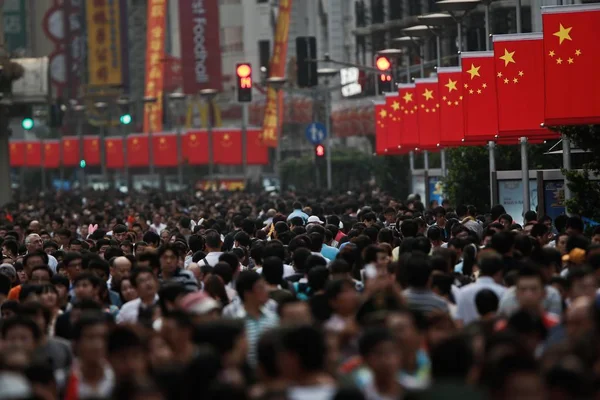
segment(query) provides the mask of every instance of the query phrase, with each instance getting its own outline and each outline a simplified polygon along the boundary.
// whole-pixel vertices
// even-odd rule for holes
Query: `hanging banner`
[[[19,53],[25,51],[27,47],[26,11],[26,7],[25,0],[4,0],[2,7],[2,13],[4,33],[4,45],[9,54]]]
[[[147,39],[146,58],[145,81],[145,89],[144,93],[145,97],[151,97],[156,98],[156,102],[144,104],[144,114],[143,133],[162,131],[163,99],[163,80],[164,64],[163,64],[165,41],[166,15],[167,4],[166,0],[148,0],[147,27]]]
[[[284,77],[286,64],[288,45],[288,38],[292,0],[280,0],[279,7],[272,58],[271,57],[269,71],[270,77]],[[278,147],[278,135],[281,130],[284,108],[282,91],[277,92],[272,88],[268,88],[267,93],[267,98],[263,123],[263,143],[269,147]]]
[[[197,94],[200,90],[209,88],[222,91],[222,78],[220,40],[219,35],[220,31],[219,20],[219,2],[212,0],[179,0],[179,23],[181,46],[181,63],[183,71],[183,89],[185,94]]]
[[[117,86],[122,84],[122,64],[120,22],[120,2],[117,0],[105,0],[101,1],[91,1],[86,3],[86,14],[88,51],[87,55],[88,61],[88,83],[91,85],[104,85]]]

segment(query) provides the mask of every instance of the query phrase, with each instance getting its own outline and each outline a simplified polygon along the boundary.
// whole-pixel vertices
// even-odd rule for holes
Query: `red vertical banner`
[[[261,138],[261,131],[256,129],[252,129],[247,131],[246,138],[246,163],[249,165],[267,165],[269,162],[269,155],[268,148],[262,143]]]
[[[30,167],[40,167],[42,164],[42,147],[41,142],[37,141],[25,141],[25,166]]]
[[[170,133],[153,134],[153,144],[152,148],[153,152],[153,158],[155,166],[160,167],[176,167],[178,164],[177,139],[177,135]]]
[[[25,143],[21,141],[10,141],[9,149],[10,165],[12,167],[21,167],[25,165]]]
[[[377,102],[374,107],[375,115],[375,128],[376,144],[375,149],[377,155],[385,155],[387,152],[387,126],[388,122],[386,102]]]
[[[93,166],[97,166],[101,165],[100,145],[100,141],[98,136],[87,136],[83,138],[83,149],[84,153],[83,158],[86,162],[86,165]]]
[[[418,106],[419,142],[419,149],[426,150],[433,150],[438,149],[440,137],[440,121],[439,117],[440,97],[438,91],[438,79],[437,78],[423,78],[415,80],[416,88],[415,88]]]
[[[539,135],[557,137],[557,134],[540,126],[544,120],[544,71],[543,38],[541,33],[525,33],[527,34],[494,35],[493,40],[496,75],[499,138]]]
[[[183,152],[184,158],[189,165],[203,165],[208,164],[209,160],[208,151],[208,135],[206,131],[188,131],[183,138]]]
[[[402,145],[402,112],[400,109],[400,102],[401,100],[398,93],[385,93],[386,103],[386,107],[388,123],[387,130],[387,146],[388,154],[398,154],[403,150]]]
[[[106,138],[105,141],[106,167],[110,169],[119,169],[124,168],[125,164],[123,141],[122,137]]]
[[[156,98],[156,103],[148,103],[144,105],[144,114],[143,129],[144,133],[162,131],[163,103],[163,91],[164,57],[167,1],[163,0],[147,0],[147,29],[145,83],[145,87],[144,96]]]
[[[213,130],[213,160],[216,165],[242,165],[242,147],[241,132],[238,130]]]
[[[401,104],[400,109],[403,114],[403,119],[402,126],[403,130],[402,143],[403,148],[407,150],[412,150],[418,146],[419,142],[419,134],[418,111],[416,91],[415,84],[399,84],[399,96],[401,100],[400,103]]]
[[[496,77],[494,61],[494,54],[491,50],[484,52],[465,52],[461,53],[461,63],[463,74],[464,112],[465,120],[465,137],[466,141],[479,141],[494,140],[498,132],[498,118],[496,94]]]
[[[440,145],[443,147],[450,147],[464,145],[464,119],[462,71],[461,67],[441,67],[437,69],[438,75],[438,92],[441,97],[440,106]]]
[[[54,169],[60,167],[60,140],[45,140],[44,145],[43,166],[46,168],[50,168]]]
[[[270,77],[285,77],[287,57],[289,29],[292,0],[280,0],[279,3],[278,13],[272,58],[271,57],[269,71]],[[277,92],[274,88],[268,88],[263,124],[263,130],[262,137],[263,143],[269,147],[278,147],[278,136],[281,131],[283,120],[284,104],[282,91]]]
[[[542,8],[545,77],[545,123],[550,126],[555,125],[561,125],[596,124],[600,123],[600,80],[598,76],[598,65],[600,65],[600,4],[584,4],[582,5],[547,7]]]
[[[208,88],[222,90],[222,66],[220,45],[219,2],[208,0],[178,0],[179,10],[179,23],[181,47],[181,61],[183,77],[183,89],[186,94],[196,95],[200,90]]]
[[[69,167],[78,166],[81,160],[80,154],[79,139],[76,137],[63,137],[62,142],[62,165]]]
[[[129,167],[149,167],[149,139],[147,135],[131,135],[127,137],[127,159]]]

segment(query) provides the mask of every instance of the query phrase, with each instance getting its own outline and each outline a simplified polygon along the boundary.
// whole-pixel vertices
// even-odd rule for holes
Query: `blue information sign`
[[[313,122],[307,126],[305,132],[307,139],[311,144],[316,145],[320,144],[326,139],[327,135],[326,127],[322,124],[318,122]]]

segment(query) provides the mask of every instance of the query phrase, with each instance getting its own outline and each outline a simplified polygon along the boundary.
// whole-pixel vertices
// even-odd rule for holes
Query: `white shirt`
[[[484,276],[478,278],[476,282],[467,285],[460,289],[458,298],[457,299],[457,319],[462,321],[464,325],[481,318],[476,308],[475,299],[480,290],[486,289],[490,289],[501,299],[506,289],[505,287],[496,283],[491,277]]]
[[[151,224],[150,227],[150,229],[154,230],[159,236],[163,230],[166,229],[167,225],[163,223],[158,224],[160,225]]]
[[[206,263],[210,266],[214,267],[219,261],[219,257],[224,253],[222,252],[209,252],[206,256],[204,260],[205,260],[205,262],[202,260],[198,261],[197,265],[198,264],[201,268]]]
[[[292,265],[284,264],[283,267],[283,278],[285,278],[293,275],[297,273],[295,271]],[[257,273],[262,275],[262,267],[261,267],[257,269],[256,270]]]
[[[116,320],[117,324],[133,323],[137,323],[138,319],[140,306],[142,306],[141,298],[138,298],[130,301],[124,304],[120,310],[117,316]],[[155,304],[159,298],[157,293],[154,299]]]

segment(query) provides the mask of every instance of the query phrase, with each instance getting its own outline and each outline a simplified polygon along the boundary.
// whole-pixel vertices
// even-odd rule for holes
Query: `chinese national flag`
[[[97,166],[101,165],[100,146],[100,141],[98,136],[88,136],[83,139],[84,143],[83,148],[84,154],[83,158],[85,159],[87,165],[92,166]]]
[[[493,36],[494,44],[494,55],[496,75],[499,138],[541,135],[552,137],[557,137],[555,133],[541,127],[544,120],[544,85],[543,42],[541,33],[529,33],[525,34],[497,35]]]
[[[415,84],[399,84],[399,96],[401,100],[401,104],[400,109],[403,114],[402,129],[402,147],[407,150],[411,150],[419,146],[419,128],[418,113],[416,89]]]
[[[21,141],[10,141],[9,149],[10,165],[12,167],[20,167],[24,166],[25,162],[25,143]]]
[[[162,167],[174,167],[178,165],[177,140],[177,135],[173,134],[163,133],[153,135],[153,154],[155,166]]]
[[[446,67],[444,68],[438,68],[438,92],[441,97],[440,106],[440,145],[443,147],[451,147],[464,145],[464,118],[463,95],[462,70],[461,67]]]
[[[25,166],[32,167],[40,167],[42,164],[42,147],[41,142],[37,141],[26,141],[25,148]]]
[[[267,165],[269,162],[269,157],[268,148],[262,143],[260,130],[248,130],[246,137],[246,161],[248,165]]]
[[[400,154],[402,151],[402,113],[400,109],[400,98],[398,93],[385,93],[386,102],[387,120],[388,120],[386,145],[387,147],[387,154]]]
[[[238,130],[218,130],[213,132],[213,160],[216,165],[242,165],[242,149],[241,132]]]
[[[125,164],[124,150],[123,145],[123,139],[120,137],[113,138],[106,138],[105,141],[106,167],[112,169],[119,169],[124,168]]]
[[[419,148],[425,150],[434,150],[438,148],[440,137],[440,124],[439,109],[441,99],[439,95],[437,78],[424,78],[415,80],[416,86],[416,93],[418,108],[419,138]]]
[[[43,166],[46,168],[60,168],[60,142],[57,140],[49,140],[44,142],[44,151]]]
[[[374,108],[375,112],[375,120],[376,124],[375,128],[376,140],[376,155],[385,155],[387,151],[387,126],[388,122],[386,102],[382,102],[380,103],[376,103]]]
[[[542,7],[544,54],[545,80],[545,121],[546,125],[596,124],[600,123],[600,80],[598,76],[598,65],[600,65],[600,4],[587,4],[581,5],[550,7]]]
[[[209,160],[208,151],[208,136],[206,131],[190,131],[183,137],[183,154],[189,165],[203,165],[208,164]]]
[[[149,167],[149,144],[148,135],[130,135],[127,139],[127,163],[129,167]]]
[[[63,137],[62,142],[62,165],[67,167],[78,166],[81,160],[80,154],[79,141],[78,137]]]
[[[484,52],[465,52],[461,53],[461,62],[463,74],[462,78],[463,84],[464,115],[465,121],[465,141],[476,143],[495,139],[498,129],[498,121],[495,78],[494,54],[491,50]]]

